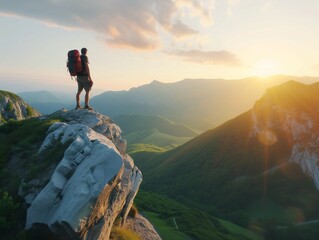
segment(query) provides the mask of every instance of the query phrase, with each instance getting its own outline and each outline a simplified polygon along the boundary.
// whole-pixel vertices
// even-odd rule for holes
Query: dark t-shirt
[[[77,75],[82,76],[86,76],[88,75],[86,71],[85,65],[86,61],[88,64],[89,60],[88,62],[88,57],[86,55],[82,55],[80,56],[81,58],[82,68],[82,72]]]

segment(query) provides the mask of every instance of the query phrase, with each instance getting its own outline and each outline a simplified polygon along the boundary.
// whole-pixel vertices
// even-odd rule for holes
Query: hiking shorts
[[[80,92],[84,89],[87,92],[91,90],[91,87],[90,82],[88,78],[88,76],[84,75],[79,75],[81,76],[77,76],[78,88],[78,92]]]

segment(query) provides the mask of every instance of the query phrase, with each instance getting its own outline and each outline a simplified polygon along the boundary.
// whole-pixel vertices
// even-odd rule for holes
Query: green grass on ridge
[[[135,200],[137,206],[144,214],[159,232],[164,240],[179,239],[189,239],[189,237],[194,239],[207,240],[213,239],[216,240],[261,240],[257,235],[246,229],[242,228],[224,220],[223,221],[195,208],[190,208],[178,202],[163,195],[140,190]],[[175,228],[177,224],[178,230]]]

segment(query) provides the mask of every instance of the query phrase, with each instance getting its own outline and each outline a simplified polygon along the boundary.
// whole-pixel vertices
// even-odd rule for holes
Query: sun
[[[253,67],[252,70],[252,74],[256,76],[265,77],[266,77],[280,73],[279,72],[279,65],[275,60],[269,59],[261,59],[263,60],[259,60]]]

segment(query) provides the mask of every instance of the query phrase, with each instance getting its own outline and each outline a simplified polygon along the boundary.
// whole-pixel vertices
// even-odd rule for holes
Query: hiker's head
[[[87,53],[87,49],[86,48],[82,48],[81,50],[81,54],[86,54]]]

